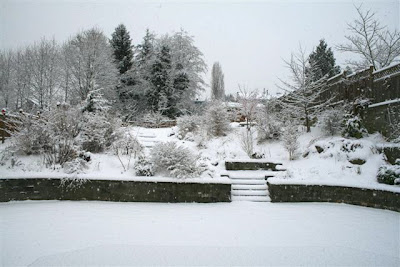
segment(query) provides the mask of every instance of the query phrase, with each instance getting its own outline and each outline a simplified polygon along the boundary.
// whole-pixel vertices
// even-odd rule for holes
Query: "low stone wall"
[[[16,200],[93,200],[106,201],[129,202],[197,202],[201,203],[222,202],[231,202],[231,184],[187,183],[155,182],[121,181],[117,180],[89,180],[78,187],[72,188],[62,184],[60,179],[53,179],[37,178],[35,179],[0,179],[0,202],[6,202]]]
[[[286,184],[280,184],[268,183],[268,185],[270,196],[272,202],[326,202],[343,203],[391,210],[400,212],[400,193],[380,190],[367,189],[351,187],[332,186],[320,185],[308,185]]]
[[[283,165],[280,163],[267,162],[257,161],[253,161],[249,160],[251,161],[227,161],[225,162],[225,166],[226,170],[264,170],[279,171],[279,169],[277,169],[277,166]]]

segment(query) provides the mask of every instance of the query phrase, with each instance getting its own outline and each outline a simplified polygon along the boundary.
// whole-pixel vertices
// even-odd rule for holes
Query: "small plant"
[[[320,122],[322,130],[325,134],[332,136],[341,132],[342,132],[343,128],[343,124],[342,122],[344,118],[344,111],[341,109],[329,109],[324,112],[321,117],[321,122]]]
[[[378,182],[391,185],[400,184],[400,165],[384,165],[379,168],[377,178]]]
[[[278,119],[276,114],[263,111],[265,112],[258,112],[256,117],[256,121],[257,137],[258,142],[263,142],[267,140],[278,140],[281,134],[282,128],[282,123]]]
[[[230,130],[229,119],[229,115],[226,109],[222,103],[220,102],[213,102],[208,108],[205,114],[205,117],[203,122],[208,135],[211,136],[225,136],[228,132]]]
[[[184,139],[188,133],[194,133],[198,131],[200,127],[201,122],[201,118],[198,116],[194,116],[184,115],[186,116],[179,117],[177,120],[177,125],[179,129],[179,134],[180,138]]]
[[[138,176],[154,176],[154,173],[153,166],[152,162],[145,157],[140,155],[134,167],[135,171],[135,174]]]
[[[143,150],[143,146],[138,142],[137,138],[133,136],[130,132],[120,132],[118,137],[113,143],[111,147],[113,152],[118,158],[123,168],[124,172],[128,170],[129,169],[132,156],[135,158],[140,154],[141,154]],[[125,156],[127,158],[125,163],[123,157]]]
[[[297,125],[292,122],[289,122],[287,126],[284,129],[283,133],[281,137],[284,146],[289,153],[289,160],[294,160],[297,149],[299,145],[298,140],[299,134]]]
[[[250,129],[245,129],[240,135],[240,143],[242,148],[251,159],[254,152],[254,131],[251,127]]]
[[[350,137],[359,139],[362,138],[368,134],[368,133],[366,129],[363,125],[361,119],[357,116],[345,116],[344,127],[342,134],[343,137]]]
[[[197,158],[193,155],[191,151],[186,148],[178,146],[173,142],[169,142],[165,143],[162,143],[152,149],[151,154],[151,158],[156,172],[164,173],[172,177],[179,178],[187,178],[196,177],[201,174],[201,169],[197,165]]]

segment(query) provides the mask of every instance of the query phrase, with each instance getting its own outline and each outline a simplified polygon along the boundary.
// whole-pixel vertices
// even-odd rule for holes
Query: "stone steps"
[[[268,178],[280,175],[284,173],[284,170],[279,167],[283,164],[278,163],[266,162],[258,160],[251,160],[247,161],[225,161],[226,172],[221,173],[221,176],[229,177],[232,183],[231,188],[231,197],[232,201],[268,202],[272,201],[269,196],[268,186],[266,182]]]
[[[232,196],[232,201],[243,201],[260,202],[270,202],[271,200],[269,196]]]

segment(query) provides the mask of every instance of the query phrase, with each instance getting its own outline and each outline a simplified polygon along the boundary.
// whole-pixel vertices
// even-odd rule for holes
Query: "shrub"
[[[265,112],[258,112],[256,116],[256,120],[257,138],[258,142],[263,142],[267,140],[278,140],[281,134],[282,128],[282,123],[278,120],[277,115],[273,113],[269,113],[264,111]]]
[[[134,165],[135,173],[138,176],[154,176],[154,173],[153,166],[152,162],[145,157],[141,155],[136,162],[135,167]]]
[[[107,147],[111,145],[113,135],[112,135],[116,127],[115,123],[112,119],[107,117],[102,113],[94,113],[84,112],[82,119],[82,126],[81,131],[79,135],[78,140],[81,145],[83,150],[96,153],[101,152]]]
[[[326,134],[329,135],[333,136],[334,135],[342,132],[343,128],[344,111],[340,109],[330,109],[328,110],[327,110],[322,114],[320,123],[322,131]]]
[[[294,160],[296,151],[299,145],[298,140],[299,134],[297,125],[291,122],[290,121],[286,127],[285,127],[281,137],[281,139],[285,148],[289,153],[289,160]]]
[[[229,115],[226,109],[222,103],[220,102],[213,102],[208,108],[206,112],[205,113],[204,121],[203,122],[208,135],[213,136],[223,136],[227,134],[227,133],[230,129],[229,119]]]
[[[367,135],[368,133],[367,131],[363,125],[361,119],[357,116],[351,116],[347,115],[346,117],[345,115],[344,128],[342,134],[343,137],[350,137],[359,139]]]
[[[11,140],[13,149],[18,152],[28,155],[34,154],[38,154],[48,149],[51,142],[51,134],[50,129],[44,119],[36,116],[28,115],[22,115],[19,120],[16,127],[16,131],[12,134],[12,138]]]
[[[112,149],[113,153],[117,156],[122,166],[124,171],[127,171],[129,168],[132,155],[133,155],[135,159],[138,155],[142,153],[143,149],[143,147],[139,142],[136,137],[135,137],[129,132],[124,131],[120,131],[116,134],[117,136],[112,144]],[[123,157],[124,154],[127,158],[126,162],[124,162]]]
[[[388,185],[400,184],[400,165],[384,165],[380,167],[378,171],[377,179],[379,183],[390,184]]]
[[[242,148],[251,159],[254,152],[254,134],[253,129],[249,128],[251,129],[246,129],[241,133],[240,138],[240,143]]]
[[[197,165],[197,158],[186,148],[178,146],[173,142],[169,142],[165,143],[162,143],[152,149],[151,154],[151,158],[156,172],[164,173],[170,176],[177,178],[187,178],[199,176],[201,172],[200,169]]]
[[[196,116],[184,115],[186,116],[182,116],[177,119],[177,124],[179,131],[179,136],[183,139],[185,138],[188,133],[193,133],[197,132],[200,127],[201,123],[201,119],[200,117],[195,115]]]

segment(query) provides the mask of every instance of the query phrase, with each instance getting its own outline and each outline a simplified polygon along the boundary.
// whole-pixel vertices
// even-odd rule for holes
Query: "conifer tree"
[[[132,67],[132,63],[133,55],[132,46],[131,42],[130,35],[126,28],[123,24],[119,24],[116,28],[112,36],[110,43],[113,48],[113,52],[115,60],[117,64],[117,68],[119,69],[120,74],[124,74],[127,71]]]
[[[330,47],[328,48],[327,44],[324,39],[321,39],[319,44],[314,51],[310,54],[309,59],[309,63],[311,66],[315,66],[315,68],[312,72],[313,77],[311,78],[313,81],[317,81],[326,75],[329,77],[332,77],[340,72],[340,67],[335,65],[335,58],[333,53]],[[312,71],[308,71],[308,75],[310,75]]]
[[[169,107],[168,100],[171,96],[173,92],[172,88],[171,75],[171,59],[170,50],[167,45],[162,45],[160,50],[157,54],[154,62],[152,66],[151,78],[151,82],[152,86],[149,90],[147,95],[149,104],[151,108],[154,112],[161,111],[164,115]]]

